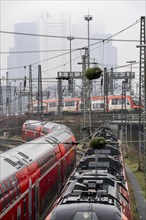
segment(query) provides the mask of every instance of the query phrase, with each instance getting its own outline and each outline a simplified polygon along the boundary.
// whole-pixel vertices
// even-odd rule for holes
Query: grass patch
[[[127,183],[128,182],[129,196],[130,200],[130,204],[131,210],[132,220],[140,220],[139,217],[138,211],[137,208],[135,199],[133,189],[128,179]]]
[[[134,175],[135,175],[137,180],[141,187],[144,194],[145,200],[146,198],[146,180],[144,174],[144,172],[142,171],[138,171],[138,162],[134,161],[136,162],[131,161],[129,158],[125,158],[124,160],[125,162],[132,171]]]

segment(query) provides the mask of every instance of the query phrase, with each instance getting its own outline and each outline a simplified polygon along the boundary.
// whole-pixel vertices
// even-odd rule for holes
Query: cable
[[[69,49],[59,49],[57,50],[43,50],[29,51],[16,51],[4,52],[0,52],[0,54],[14,54],[27,53],[39,53],[46,52],[44,53],[52,52],[56,52],[65,51],[69,51]]]
[[[119,34],[132,27],[140,22],[140,19],[136,21],[136,22],[129,26],[116,33],[105,39],[102,39],[102,41],[95,43],[89,45],[92,46],[96,44],[102,43],[104,41],[108,41],[113,37]]]
[[[127,65],[118,66],[113,68],[113,69],[117,69],[125,67],[130,66],[130,64],[125,64]],[[138,61],[134,63],[133,64],[133,65],[141,63]]]
[[[63,36],[51,35],[35,34],[27,33],[17,32],[1,31],[0,32],[0,33],[5,34],[21,35],[28,36],[42,37],[55,38],[67,39],[69,37],[67,36]],[[139,42],[139,40],[132,40],[128,39],[130,40],[122,39],[114,39],[106,38],[110,41],[120,41],[135,42]],[[88,40],[88,38],[80,37],[74,37],[74,39],[79,40]],[[107,39],[97,38],[90,38],[90,40],[97,40],[102,41]],[[112,36],[118,35],[116,34]],[[132,24],[131,26],[133,26]]]
[[[31,65],[31,66],[39,63],[54,59],[55,58],[59,58],[57,57],[63,56],[71,52],[67,52],[65,53],[54,56],[50,58],[45,59],[40,61],[35,62],[31,64],[26,65],[17,67],[13,67],[0,69],[0,70],[4,70],[13,69],[24,68],[24,66],[27,67]],[[76,50],[72,50],[72,52],[79,50],[80,49],[74,49]]]
[[[68,37],[58,36],[44,35],[32,34],[26,33],[12,32],[4,31],[0,31],[0,33],[14,34],[25,35],[33,36],[48,37],[61,38],[59,37],[64,38],[66,39]],[[105,41],[108,41],[113,37],[132,27],[140,22],[140,19],[138,20],[133,24],[118,32],[105,39],[101,39],[103,40],[92,44],[89,45],[91,46],[101,43]],[[25,65],[26,67],[30,65],[34,65],[39,63],[44,62],[48,60],[52,59],[68,54],[69,52],[65,53],[64,53],[57,56],[54,56],[54,57],[39,61],[36,62],[28,65]],[[21,66],[17,67],[12,67],[0,69],[1,70],[16,69],[20,68],[24,68],[24,65],[23,67]],[[73,52],[78,50],[80,49],[75,49],[75,50],[70,51]],[[84,38],[82,39],[86,39],[88,38]],[[84,47],[80,48],[81,49],[84,49],[82,48]]]

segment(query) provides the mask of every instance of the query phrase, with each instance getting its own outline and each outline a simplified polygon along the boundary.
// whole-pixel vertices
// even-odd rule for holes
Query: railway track
[[[78,164],[82,158],[84,156],[85,152],[81,150],[76,150],[76,163]]]
[[[21,140],[7,139],[0,138],[0,153],[1,153],[10,149],[17,146],[21,145],[23,142]]]

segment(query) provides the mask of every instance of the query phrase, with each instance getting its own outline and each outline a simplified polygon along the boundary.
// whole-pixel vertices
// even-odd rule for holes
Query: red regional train
[[[64,126],[61,130],[56,130],[49,134],[19,146],[7,151],[0,155],[0,215],[0,219],[5,220],[43,220],[63,186],[74,169],[75,165],[75,138],[72,132],[68,127]]]
[[[59,130],[60,130],[66,126],[62,124],[59,124],[51,122],[45,122],[34,120],[27,120],[27,121],[23,123],[22,130],[22,141],[27,142],[37,138],[43,136],[52,132],[58,129]]]
[[[142,105],[139,107],[139,100],[137,97],[133,97],[128,95],[127,96],[122,98],[122,95],[109,95],[108,98],[108,112],[121,111],[123,106],[123,110],[125,108],[127,112],[135,111],[139,111],[139,108],[142,109],[143,107]],[[83,99],[81,98],[75,97],[77,98],[64,98],[63,101],[62,108],[62,112],[75,112],[73,113],[81,112],[83,109]],[[57,113],[58,99],[49,99],[47,100],[43,100],[43,113],[46,114],[53,114]],[[105,99],[104,101],[104,96],[95,96],[91,98],[91,109],[92,111],[96,111],[103,112],[105,104],[104,105]],[[34,114],[38,112],[38,103],[36,100],[33,104],[33,112]],[[122,104],[123,101],[123,105]]]
[[[100,127],[93,137],[103,137],[106,141],[105,147],[96,151],[92,148],[87,149],[85,155],[81,160],[77,166],[75,171],[66,184],[60,196],[56,201],[51,211],[45,220],[93,220],[132,220],[131,213],[129,198],[129,192],[125,173],[125,169],[122,156],[121,150],[117,139],[110,129],[106,127]]]

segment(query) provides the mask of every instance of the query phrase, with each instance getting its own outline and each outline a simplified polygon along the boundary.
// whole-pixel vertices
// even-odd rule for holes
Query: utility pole
[[[141,17],[140,28],[140,45],[138,46],[136,46],[140,48],[140,60],[139,77],[139,165],[138,170],[141,170],[141,157],[142,139],[142,135],[141,137],[142,132],[141,131],[142,123],[143,121],[143,125],[144,135],[143,133],[144,139],[144,145],[143,143],[144,149],[144,155],[145,157],[146,149],[146,142],[145,144],[146,138],[146,121],[145,123],[146,117],[146,23],[145,19],[146,20],[145,16],[143,16]],[[144,104],[144,116],[142,116],[141,107],[142,104]],[[144,164],[144,168],[146,165],[146,164]],[[144,169],[146,169],[145,167]]]
[[[29,114],[30,112],[33,113],[33,108],[32,104],[33,106],[32,92],[32,69],[30,64],[29,67],[29,97],[28,95],[29,99]]]
[[[60,76],[59,78],[59,72],[58,74],[58,91],[57,89],[58,93],[58,107],[57,105],[58,115],[61,116],[62,114],[62,104],[63,106],[62,99],[62,80]]]
[[[11,99],[10,88],[8,76],[8,72],[6,72],[6,116],[7,114],[10,115],[11,110],[10,103]]]
[[[132,79],[132,65],[137,62],[132,60],[130,61],[128,61],[126,62],[130,64],[130,74],[129,85],[130,97],[132,95],[131,91],[132,87],[131,85]],[[132,122],[130,122],[130,147],[132,147]],[[132,121],[132,115],[130,110],[130,121]]]
[[[88,50],[85,50],[85,55],[87,51],[87,60],[88,68],[90,68],[90,37],[89,22],[93,19],[92,15],[88,15],[90,14],[84,16],[85,21],[86,20],[88,24],[87,28],[88,26]],[[92,85],[92,81],[89,81],[88,79],[89,87],[88,91],[89,93],[89,98],[88,103],[89,101],[89,121],[90,127],[92,130],[92,119],[91,104],[91,99]],[[87,69],[83,67],[83,72]]]
[[[72,68],[72,54],[71,47],[72,49],[71,45],[71,41],[75,39],[74,38],[73,36],[70,36],[66,38],[69,40],[70,44],[69,43],[70,47],[70,74],[71,76]],[[71,92],[72,93],[72,97],[73,97],[73,80],[71,77],[68,81],[68,88],[69,92]]]
[[[38,120],[43,119],[43,104],[42,89],[42,78],[41,69],[41,65],[38,65]]]
[[[90,66],[90,36],[89,23],[93,18],[93,16],[88,14],[89,15],[85,15],[84,18],[88,23],[88,69]]]
[[[20,81],[20,89],[18,99],[18,106],[19,114],[23,113],[22,112],[22,83]]]
[[[3,101],[2,97],[3,97],[2,85],[1,78],[0,79],[0,114],[3,115]]]
[[[107,122],[108,124],[108,113],[109,107],[108,102],[108,98],[109,84],[109,73],[107,72],[107,68],[104,68],[104,121],[105,125],[109,126],[108,125]]]
[[[128,61],[126,62],[130,64],[130,72],[129,85],[130,97],[131,95],[131,90],[132,86],[131,88],[132,76],[131,78],[132,74],[132,65],[137,62],[132,60],[130,61]]]
[[[127,141],[127,124],[126,109],[127,111],[126,107],[127,103],[126,94],[126,81],[122,81],[122,124],[121,122],[122,130],[122,139],[123,141],[123,137],[125,133],[125,150],[126,156],[128,156]]]
[[[91,85],[91,81],[86,78],[85,74],[87,67],[88,52],[88,48],[85,48],[85,55],[82,56],[82,91],[83,107],[83,128],[87,131],[88,128],[88,136],[89,134],[92,130],[92,123],[91,106],[91,93],[92,89]]]

